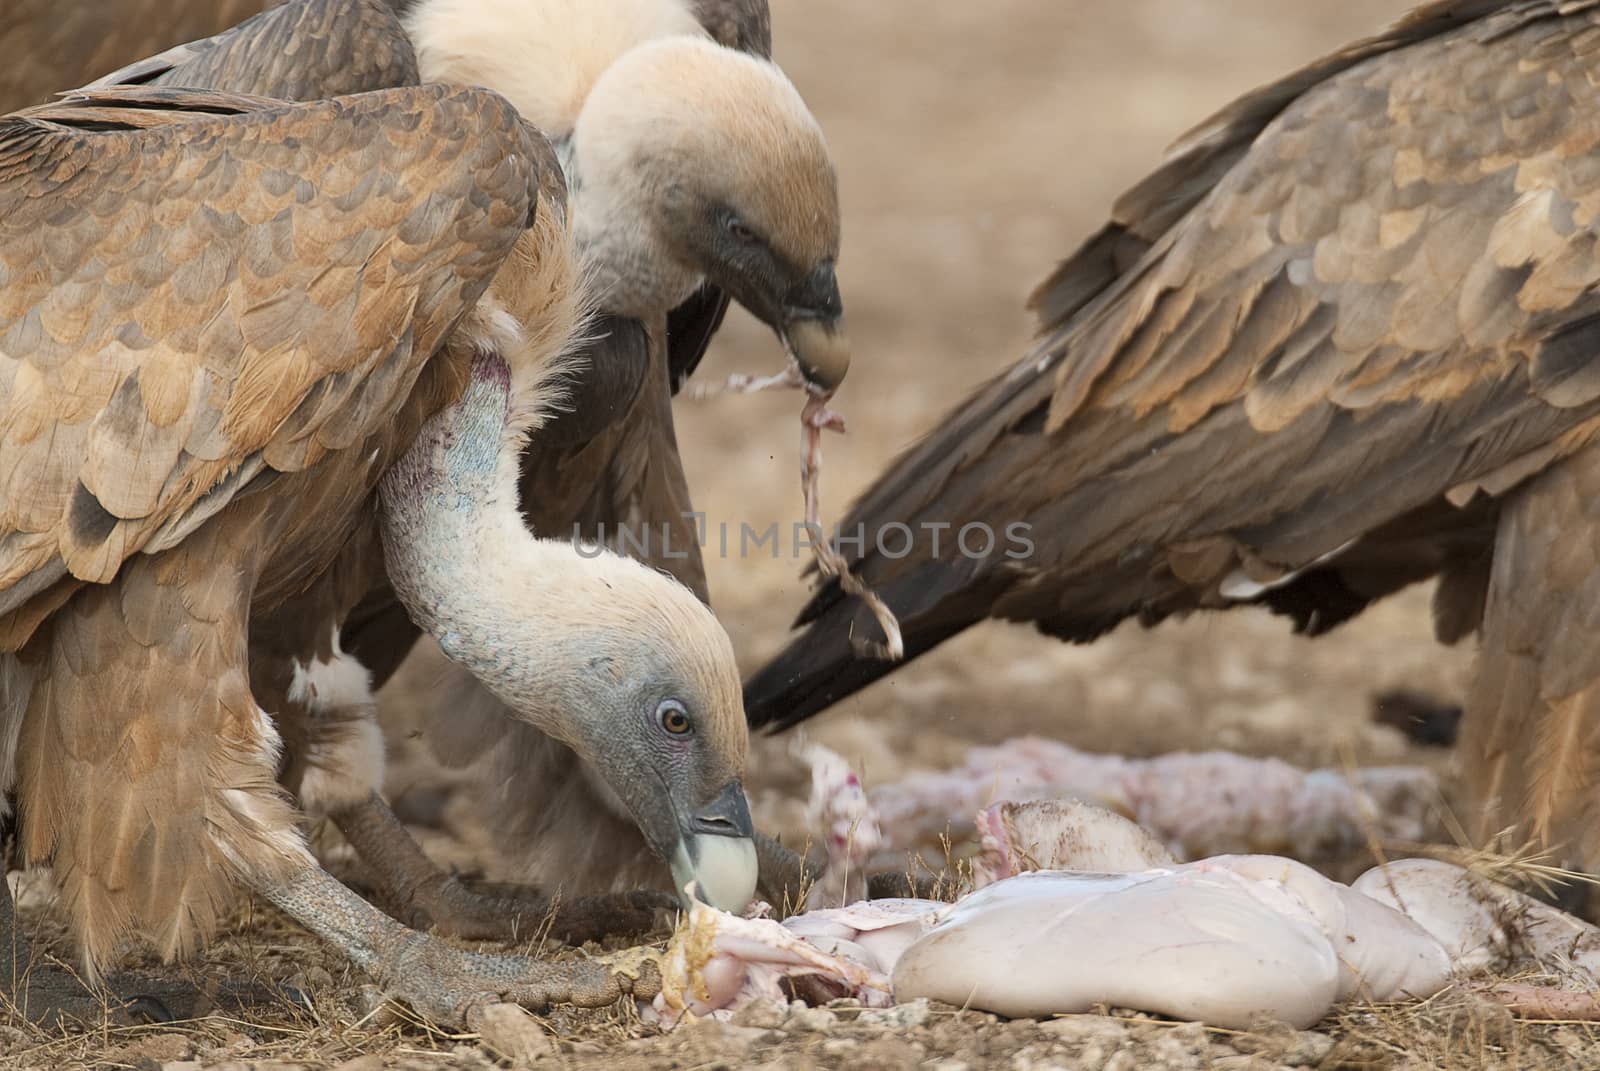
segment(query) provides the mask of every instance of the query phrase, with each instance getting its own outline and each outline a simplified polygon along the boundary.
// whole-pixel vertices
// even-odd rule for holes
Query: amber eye
[[[668,699],[663,701],[657,708],[657,721],[667,733],[677,736],[687,735],[693,728],[692,722],[682,704],[675,700]]]

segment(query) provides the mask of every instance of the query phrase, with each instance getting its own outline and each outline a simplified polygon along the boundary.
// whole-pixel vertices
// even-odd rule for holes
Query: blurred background
[[[1412,6],[1404,0],[1348,0],[1339,4],[1269,0],[1133,0],[1120,4],[1026,0],[907,2],[848,0],[772,0],[776,55],[823,125],[839,170],[845,222],[840,274],[855,355],[850,377],[837,400],[851,431],[826,441],[823,523],[831,525],[880,469],[975,385],[1008,367],[1028,345],[1032,325],[1022,303],[1036,282],[1103,221],[1115,197],[1159,163],[1166,145],[1235,96],[1386,24]],[[1373,694],[1401,684],[1456,701],[1469,681],[1469,650],[1444,649],[1431,638],[1425,589],[1370,609],[1352,625],[1314,642],[1292,637],[1285,622],[1251,610],[1172,623],[1148,632],[1131,625],[1089,647],[1068,647],[1019,626],[983,625],[808,724],[806,732],[863,765],[868,785],[894,779],[907,769],[954,763],[966,746],[1035,731],[1090,750],[1139,754],[1219,747],[1311,765],[1417,761],[1399,732],[1370,722]],[[740,523],[789,526],[800,517],[798,399],[793,393],[679,401],[678,426],[697,507],[728,527],[735,553]],[[748,674],[779,647],[806,593],[805,560],[786,546],[781,556],[707,557],[713,598]],[[790,825],[806,785],[785,736],[757,742],[751,797],[769,824]],[[780,369],[783,353],[767,330],[735,308],[697,379]],[[414,688],[434,671],[424,656],[396,686]]]

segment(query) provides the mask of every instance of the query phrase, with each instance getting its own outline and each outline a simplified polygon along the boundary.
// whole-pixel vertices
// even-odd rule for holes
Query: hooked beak
[[[817,266],[797,289],[793,291],[776,328],[807,382],[824,393],[831,393],[837,389],[848,371],[850,360],[848,340],[844,327],[843,308],[833,263],[825,262]]]
[[[753,826],[746,798],[739,781],[729,783],[711,803],[685,818],[680,816],[680,836],[670,861],[674,883],[688,908],[690,895],[695,895],[713,907],[735,913],[743,911],[754,897],[758,873]]]
[[[831,320],[796,317],[789,319],[780,329],[780,334],[789,353],[807,382],[825,394],[836,390],[848,371],[850,360],[849,346],[842,317]]]

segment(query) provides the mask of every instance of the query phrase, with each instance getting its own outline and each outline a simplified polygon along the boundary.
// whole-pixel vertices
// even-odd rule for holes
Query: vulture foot
[[[371,975],[388,998],[407,1004],[416,1012],[441,1025],[472,1027],[487,1005],[510,1002],[538,1009],[563,1002],[587,1008],[605,1006],[629,994],[647,1000],[659,991],[661,973],[648,952],[565,961],[542,961],[522,956],[473,953],[456,948],[440,938],[409,929],[365,901],[319,867],[308,867],[284,881],[262,881],[257,890],[270,902],[318,936],[341,949],[355,963]]]
[[[382,900],[396,918],[410,927],[460,939],[514,942],[545,934],[573,946],[614,936],[634,936],[672,927],[678,898],[662,891],[642,890],[569,899],[546,896],[531,888],[513,888],[502,894],[476,892],[429,860],[383,799],[374,793],[361,803],[330,815],[338,828],[371,869]]]
[[[653,954],[644,949],[631,955],[546,962],[526,957],[465,952],[428,935],[413,934],[413,939],[371,970],[391,999],[399,1000],[434,1022],[478,1029],[483,1011],[492,1004],[513,1003],[538,1011],[560,1003],[587,1008],[605,1007],[627,996],[650,1000],[660,990],[660,971]]]

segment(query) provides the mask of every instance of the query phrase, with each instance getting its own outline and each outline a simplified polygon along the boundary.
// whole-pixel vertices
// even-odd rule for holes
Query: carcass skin
[[[647,1012],[669,1026],[686,1015],[724,1017],[753,1001],[786,999],[785,979],[809,978],[812,993],[855,997],[868,1007],[924,998],[1020,1017],[1086,1012],[1099,1005],[1129,1007],[1241,1030],[1264,1018],[1310,1027],[1342,1001],[1427,998],[1457,979],[1526,962],[1558,963],[1593,984],[1600,971],[1600,931],[1497,883],[1445,863],[1413,859],[1373,869],[1349,887],[1278,855],[1230,855],[1178,864],[1156,838],[1119,815],[1088,802],[1053,800],[993,805],[976,819],[984,840],[975,870],[978,889],[953,904],[916,899],[865,901],[786,919],[739,918],[697,905],[669,948],[662,991]],[[859,784],[839,757],[815,748],[812,814],[835,818],[850,812],[858,829],[876,818],[849,790]],[[1540,1008],[1572,993],[1519,986],[1515,992],[1487,991],[1515,1008]],[[847,859],[848,841],[827,837],[832,865]],[[828,794],[837,792],[843,801],[831,812]]]
[[[1437,778],[1426,768],[1405,766],[1306,771],[1274,759],[1259,759],[1226,752],[1176,753],[1145,759],[1082,752],[1056,741],[1022,736],[993,747],[972,749],[963,765],[946,771],[915,773],[895,783],[874,788],[869,794],[886,842],[903,850],[947,833],[965,833],[953,816],[971,815],[996,802],[1074,797],[1093,801],[1127,817],[1154,836],[1178,859],[1189,860],[1230,853],[1273,853],[1313,860],[1339,855],[1366,842],[1370,835],[1401,840],[1423,840],[1430,809],[1438,798]],[[889,861],[879,858],[871,866],[882,867]]]

